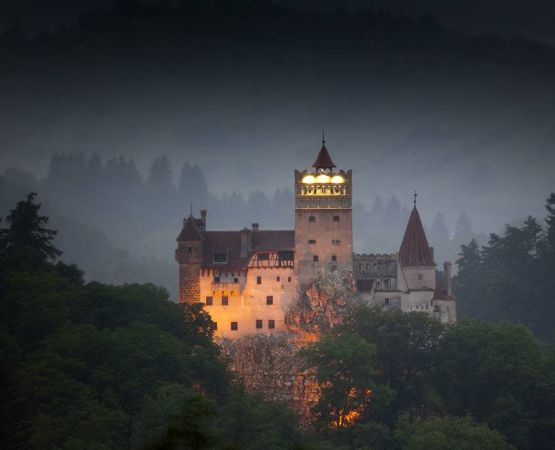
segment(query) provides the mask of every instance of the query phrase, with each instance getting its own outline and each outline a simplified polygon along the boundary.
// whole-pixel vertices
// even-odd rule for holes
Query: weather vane
[[[418,195],[416,189],[414,192],[414,197],[413,204],[414,202],[414,207],[416,207],[417,197]]]
[[[325,142],[325,136],[324,129],[322,129],[322,143],[324,146]]]

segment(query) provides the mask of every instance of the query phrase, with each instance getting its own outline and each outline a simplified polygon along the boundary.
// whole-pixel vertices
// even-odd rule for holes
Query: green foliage
[[[8,264],[12,269],[17,268],[27,270],[35,270],[44,266],[47,262],[52,261],[62,254],[52,243],[57,231],[46,228],[48,217],[39,215],[40,204],[35,203],[36,193],[30,193],[25,200],[18,202],[16,206],[5,219],[9,227],[0,229],[0,253],[3,265]]]
[[[399,441],[403,450],[443,450],[447,449],[458,450],[514,450],[514,447],[508,444],[499,433],[483,425],[475,423],[470,417],[456,417],[434,418],[426,420],[412,420],[408,417],[400,417],[395,434]]]
[[[555,287],[555,279],[552,275],[555,271],[555,194],[551,194],[547,201],[546,230],[532,217],[528,217],[521,227],[507,226],[503,235],[491,234],[488,245],[479,248],[476,242],[472,241],[467,245],[462,245],[457,263],[458,272],[454,280],[454,290],[459,299],[458,306],[459,317],[475,318],[492,321],[505,320],[526,325],[543,338],[550,338],[555,326],[555,303],[551,300]]]

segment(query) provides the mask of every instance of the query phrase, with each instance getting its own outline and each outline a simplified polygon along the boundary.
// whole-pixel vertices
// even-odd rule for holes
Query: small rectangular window
[[[269,253],[259,253],[258,256],[258,260],[269,260]]]
[[[288,277],[288,282],[291,282],[292,281],[291,277]]]
[[[334,216],[333,217],[333,222],[338,222],[340,221],[340,217],[336,215]]]
[[[217,322],[213,322],[213,330],[217,330],[218,329],[218,325]]]
[[[390,302],[389,298],[385,298],[384,303],[385,305],[389,305],[390,303]]]
[[[262,329],[263,327],[263,321],[261,320],[256,320],[256,329]]]
[[[318,255],[313,255],[313,262],[315,263],[319,261],[319,259]]]
[[[238,277],[234,277],[234,283],[239,283],[239,278]]]
[[[262,279],[261,276],[257,276],[257,285],[260,285],[262,283]]]
[[[277,276],[276,279],[277,282],[280,282],[280,276]]]
[[[332,241],[332,245],[340,245],[341,243],[341,241],[336,239],[335,239],[333,240]]]
[[[313,223],[316,222],[316,217],[314,216],[309,216],[309,222]]]
[[[418,274],[418,280],[421,281],[423,280],[423,275],[422,274]]]
[[[332,255],[331,257],[331,261],[333,262],[337,262],[337,257],[336,255]]]
[[[266,299],[266,304],[269,305],[273,305],[273,296],[267,296]]]
[[[228,296],[222,296],[222,302],[221,302],[224,306],[228,305]]]
[[[231,322],[231,330],[233,331],[237,331],[238,329],[238,322]]]
[[[227,263],[227,253],[214,253],[213,258],[213,262],[216,263]]]
[[[206,296],[206,305],[213,305],[213,297],[211,296]]]
[[[192,253],[192,247],[188,247],[188,253]]]
[[[220,283],[220,277],[218,276],[216,277],[214,277],[214,283]]]
[[[270,329],[274,329],[275,327],[275,320],[269,320],[268,323],[268,328]]]
[[[311,240],[308,240],[308,244],[316,244],[316,240],[313,239],[309,239]]]

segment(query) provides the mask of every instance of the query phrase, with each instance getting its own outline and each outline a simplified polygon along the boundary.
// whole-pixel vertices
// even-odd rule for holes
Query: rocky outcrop
[[[314,370],[306,365],[299,352],[304,346],[317,340],[322,333],[340,324],[356,301],[356,291],[351,273],[319,271],[311,283],[286,315],[288,332],[277,336],[257,335],[246,336],[235,340],[222,340],[221,345],[230,361],[232,370],[236,373],[248,391],[260,393],[264,398],[274,401],[283,401],[297,411],[307,426],[310,422],[311,410],[319,400],[320,388],[316,380]]]

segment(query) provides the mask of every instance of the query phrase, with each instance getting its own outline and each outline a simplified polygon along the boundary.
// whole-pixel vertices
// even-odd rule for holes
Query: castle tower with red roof
[[[348,271],[352,270],[353,247],[352,224],[352,171],[337,170],[325,145],[326,140],[322,139],[322,146],[314,163],[311,170],[295,171],[295,269],[300,289],[312,279],[316,269],[321,268],[332,270]]]
[[[443,274],[437,271],[432,248],[429,244],[416,205],[416,196],[399,252],[388,254],[353,254],[352,209],[352,170],[337,170],[323,139],[322,146],[311,169],[294,172],[295,194],[295,230],[263,230],[255,223],[241,230],[227,231],[214,231],[207,229],[206,210],[201,210],[201,218],[196,218],[191,214],[184,219],[182,229],[177,239],[178,246],[175,257],[179,265],[179,301],[186,303],[202,303],[216,325],[216,337],[235,338],[251,334],[279,334],[287,331],[286,317],[292,306],[305,291],[317,270],[352,272],[357,285],[359,298],[362,302],[405,311],[418,311],[432,315],[443,322],[454,322],[456,318],[456,300],[451,291],[450,263],[445,263]]]

